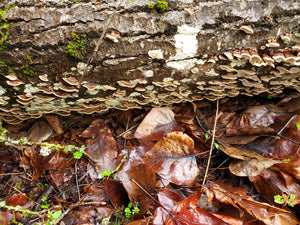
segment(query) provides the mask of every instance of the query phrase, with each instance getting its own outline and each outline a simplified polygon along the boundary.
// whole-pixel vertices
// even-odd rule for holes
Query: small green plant
[[[0,7],[0,51],[4,49],[3,43],[8,39],[9,35],[9,29],[10,25],[7,20],[6,17],[6,13],[7,13],[9,9],[14,8],[14,5],[12,4],[7,4],[4,9],[1,9]]]
[[[108,178],[113,174],[119,171],[119,170],[122,165],[126,160],[127,156],[126,155],[124,156],[123,157],[117,167],[113,171],[107,170],[106,169],[103,173],[99,173],[98,178],[99,179],[101,179],[105,177],[109,177]]]
[[[124,212],[126,219],[130,220],[132,216],[132,215],[136,214],[140,212],[139,203],[140,202],[136,202],[134,208],[133,206],[131,202],[130,202],[126,208],[125,207]]]
[[[205,133],[205,143],[209,138],[209,134],[207,133]]]
[[[291,194],[287,195],[283,193],[282,195],[275,195],[274,198],[274,202],[277,202],[275,203],[286,205],[286,204],[291,207],[294,207],[294,204],[292,204],[293,200],[297,197],[293,194]]]
[[[297,123],[296,126],[297,129],[300,129],[300,123]]]
[[[63,126],[67,126],[68,125],[66,121],[64,121],[62,122]]]
[[[84,34],[79,35],[74,32],[72,32],[72,40],[67,42],[69,43],[65,46],[63,46],[63,47],[68,55],[72,56],[74,58],[79,60],[83,60],[84,56],[86,53],[85,46],[86,48],[86,35]]]
[[[42,209],[48,209],[50,205],[47,201],[48,197],[46,196],[42,196],[42,200],[43,204],[41,206]]]
[[[33,211],[26,209],[24,209],[20,206],[19,205],[15,206],[11,206],[7,205],[5,201],[0,201],[0,209],[4,208],[3,209],[14,212],[18,212],[24,215],[23,216],[23,217],[27,217],[30,215],[40,218],[45,222],[41,223],[47,225],[53,224],[57,224],[57,219],[62,215],[62,211],[60,210],[56,210],[56,211],[46,208],[41,211]],[[14,218],[11,222],[10,220],[10,224],[21,224]]]
[[[51,154],[52,150],[60,151],[64,151],[66,153],[73,153],[73,157],[76,159],[80,159],[84,154],[88,155],[85,152],[86,146],[82,145],[81,147],[77,147],[74,145],[69,145],[63,146],[59,144],[53,144],[46,142],[39,143],[35,142],[31,142],[26,139],[28,138],[22,137],[18,140],[14,140],[10,138],[7,137],[6,133],[7,133],[6,129],[2,127],[2,123],[0,119],[0,146],[3,145],[13,145],[17,144],[22,145],[36,145],[40,146],[40,154],[45,157],[45,156],[49,156]]]
[[[214,142],[214,145],[217,150],[220,150],[219,144],[216,142]]]

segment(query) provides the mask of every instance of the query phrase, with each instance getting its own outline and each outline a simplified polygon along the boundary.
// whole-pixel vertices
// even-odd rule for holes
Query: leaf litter
[[[69,118],[53,115],[34,121],[28,121],[18,127],[4,124],[8,137],[20,138],[23,134],[37,144],[28,145],[17,142],[4,143],[0,147],[0,206],[1,224],[18,223],[81,224],[222,224],[300,224],[297,217],[300,201],[300,171],[299,164],[300,134],[299,95],[295,94],[282,99],[246,98],[221,100],[217,118],[215,118],[216,107],[215,103],[205,101],[194,103],[187,102],[170,107],[154,108],[147,111],[135,110],[126,112],[114,111],[106,115],[89,117],[85,116]],[[54,145],[73,145],[78,147],[85,145],[84,156],[80,159],[74,159],[72,152],[63,152],[53,147],[47,157],[41,156],[39,144],[46,141]],[[213,132],[216,136],[213,146],[211,162],[205,183],[201,184],[204,178]],[[213,131],[214,121],[217,126]]]

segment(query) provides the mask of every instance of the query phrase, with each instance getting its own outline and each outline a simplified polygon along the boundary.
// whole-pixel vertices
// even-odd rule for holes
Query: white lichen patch
[[[199,59],[194,58],[194,59],[181,60],[175,61],[170,61],[166,63],[167,66],[178,70],[188,70],[192,69],[195,65],[196,64],[200,64],[196,62],[200,60],[197,60]]]
[[[248,61],[247,59],[243,59],[241,60],[233,60],[230,64],[231,67],[244,67]]]
[[[99,90],[95,89],[93,90],[87,90],[86,93],[90,95],[95,95],[99,93]]]
[[[160,49],[156,50],[152,50],[148,51],[149,58],[150,57],[154,59],[164,59],[162,50]]]
[[[191,58],[196,56],[197,54],[198,44],[197,35],[201,28],[197,27],[192,27],[185,24],[186,25],[179,26],[178,28],[178,32],[175,36],[174,35],[176,52],[175,56],[170,57],[169,60],[177,60]]]
[[[149,85],[145,87],[147,90],[153,90],[154,89],[154,85]]]
[[[174,79],[170,77],[167,77],[162,80],[165,82],[170,82],[174,80]]]
[[[1,86],[0,87],[0,95],[2,95],[6,93],[6,89]]]
[[[188,83],[192,81],[192,79],[190,78],[185,78],[180,81],[183,83]]]
[[[105,104],[108,106],[116,106],[120,105],[120,102],[119,101],[115,99],[113,99],[105,101]]]
[[[148,78],[153,77],[154,73],[152,70],[144,70],[143,73],[144,76]]]
[[[133,92],[128,96],[130,97],[134,97],[141,96],[141,93],[137,92]]]
[[[38,91],[36,87],[34,87],[30,84],[25,84],[24,94],[25,93],[37,93]]]

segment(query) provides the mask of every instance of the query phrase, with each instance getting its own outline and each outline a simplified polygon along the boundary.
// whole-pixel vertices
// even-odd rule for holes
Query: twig
[[[108,27],[112,20],[119,7],[124,0],[120,0],[117,4],[116,7],[113,12],[110,16],[106,24],[98,41],[91,57],[88,59],[86,67],[81,78],[81,79],[85,76],[88,69],[88,67],[93,61],[96,57],[99,50],[99,48],[103,41],[104,36],[108,29]]]
[[[278,136],[289,141],[294,143],[295,144],[300,145],[300,142],[298,142],[289,138],[285,137],[282,135],[281,134],[286,127],[287,127],[290,122],[291,124],[291,120],[292,121],[299,115],[295,115],[291,117],[288,121],[281,129],[277,134]]]
[[[210,149],[208,161],[204,177],[202,184],[204,186],[205,184],[209,169],[212,156],[212,153],[214,145],[215,135],[216,128],[218,116],[219,106],[219,99],[217,99],[216,106],[216,112],[214,124],[212,137]]]
[[[75,166],[75,174],[76,186],[78,195],[78,199],[80,199],[80,195],[81,196],[78,182],[77,167],[77,161],[76,159]]]

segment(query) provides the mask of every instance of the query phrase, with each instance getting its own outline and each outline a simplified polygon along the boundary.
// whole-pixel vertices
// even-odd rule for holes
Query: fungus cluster
[[[49,77],[45,74],[37,76],[34,84],[27,83],[13,73],[6,75],[4,85],[0,87],[0,117],[6,122],[12,124],[18,124],[30,118],[39,118],[44,114],[53,113],[63,116],[67,116],[74,112],[85,114],[100,113],[112,108],[123,110],[135,108],[140,108],[144,105],[160,106],[187,101],[198,101],[204,99],[212,101],[221,98],[242,95],[252,96],[264,93],[270,96],[279,94],[286,88],[292,88],[300,92],[300,43],[292,45],[287,48],[281,49],[282,42],[292,40],[289,33],[276,38],[268,38],[263,50],[254,48],[228,50],[222,54],[204,59],[202,63],[195,64],[186,71],[180,71],[169,77],[159,76],[159,70],[150,70],[147,66],[139,68],[141,76],[133,79],[121,79],[115,82],[102,83],[95,81],[80,81],[81,73],[87,65],[78,63],[76,72],[64,73],[56,79]]]

